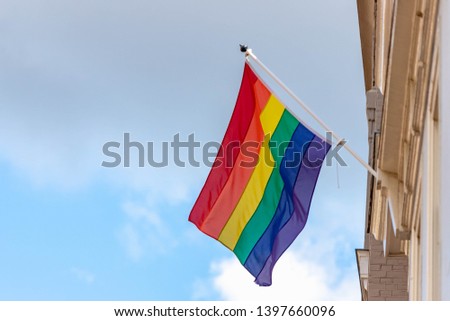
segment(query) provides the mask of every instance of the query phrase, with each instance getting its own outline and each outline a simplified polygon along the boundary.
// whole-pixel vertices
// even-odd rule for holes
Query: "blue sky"
[[[188,1],[46,0],[0,1],[0,162],[0,300],[236,300],[259,299],[360,299],[354,249],[363,245],[366,171],[346,153],[341,154],[349,166],[339,168],[339,188],[335,166],[323,168],[313,201],[307,226],[275,268],[272,288],[260,288],[226,248],[199,232],[186,220],[209,170],[206,166],[178,168],[171,163],[167,168],[138,167],[136,158],[130,168],[104,168],[102,146],[109,141],[122,142],[125,131],[137,142],[154,142],[156,147],[179,133],[183,140],[192,132],[201,143],[221,140],[233,108],[241,78],[244,58],[238,49],[239,42],[249,43],[256,55],[365,159],[367,152],[364,87],[355,1],[237,1],[215,2],[203,0]],[[280,92],[288,105],[319,133],[324,131]]]

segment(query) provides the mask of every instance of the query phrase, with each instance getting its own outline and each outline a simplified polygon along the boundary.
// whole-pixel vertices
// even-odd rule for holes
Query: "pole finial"
[[[244,44],[240,44],[240,50],[242,53],[246,53],[248,49],[248,46]]]

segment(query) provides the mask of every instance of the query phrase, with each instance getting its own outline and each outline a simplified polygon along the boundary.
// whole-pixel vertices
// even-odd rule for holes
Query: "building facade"
[[[378,177],[368,176],[364,249],[356,250],[362,297],[363,300],[450,300],[450,263],[449,220],[450,176],[445,164],[450,160],[444,137],[450,138],[450,120],[448,100],[442,90],[447,83],[444,65],[448,63],[441,52],[448,47],[441,47],[441,32],[445,32],[444,12],[448,12],[448,0],[357,0],[366,93],[366,107],[368,123],[369,163],[378,172]]]

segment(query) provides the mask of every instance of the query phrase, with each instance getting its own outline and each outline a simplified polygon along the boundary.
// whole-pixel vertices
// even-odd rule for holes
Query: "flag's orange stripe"
[[[262,83],[258,80],[254,85],[255,95],[255,110],[251,124],[245,138],[245,142],[254,142],[258,145],[247,150],[253,154],[254,158],[246,156],[241,152],[238,157],[229,179],[226,184],[216,202],[201,226],[201,230],[214,238],[218,238],[224,226],[233,212],[241,197],[252,174],[261,148],[261,143],[264,139],[264,133],[260,119],[260,115],[270,97],[270,93]],[[249,162],[255,162],[254,166],[248,166]],[[242,166],[245,162],[247,166]],[[226,146],[222,146],[224,147],[226,151]]]
[[[257,109],[260,111],[260,114],[266,106],[269,99],[271,95],[270,91],[266,88],[264,84],[258,79],[254,85],[255,101]]]
[[[275,162],[269,146],[270,138],[266,138],[262,144],[259,156],[259,161],[252,174],[239,201],[225,226],[221,232],[218,240],[230,249],[233,250],[243,230],[250,219],[257,209],[262,199],[268,182],[275,168],[274,167]],[[285,110],[284,106],[272,95],[262,113],[261,112],[260,120],[264,133],[272,136],[275,132]]]

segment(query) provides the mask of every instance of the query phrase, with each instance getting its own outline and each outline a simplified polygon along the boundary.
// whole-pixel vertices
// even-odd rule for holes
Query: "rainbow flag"
[[[324,159],[330,147],[329,143],[297,120],[282,104],[246,63],[244,69],[243,77],[235,108],[220,148],[205,184],[190,214],[189,218],[202,232],[219,241],[233,252],[248,271],[256,278],[255,283],[264,286],[272,285],[272,269],[276,262],[305,226],[316,182]]]

